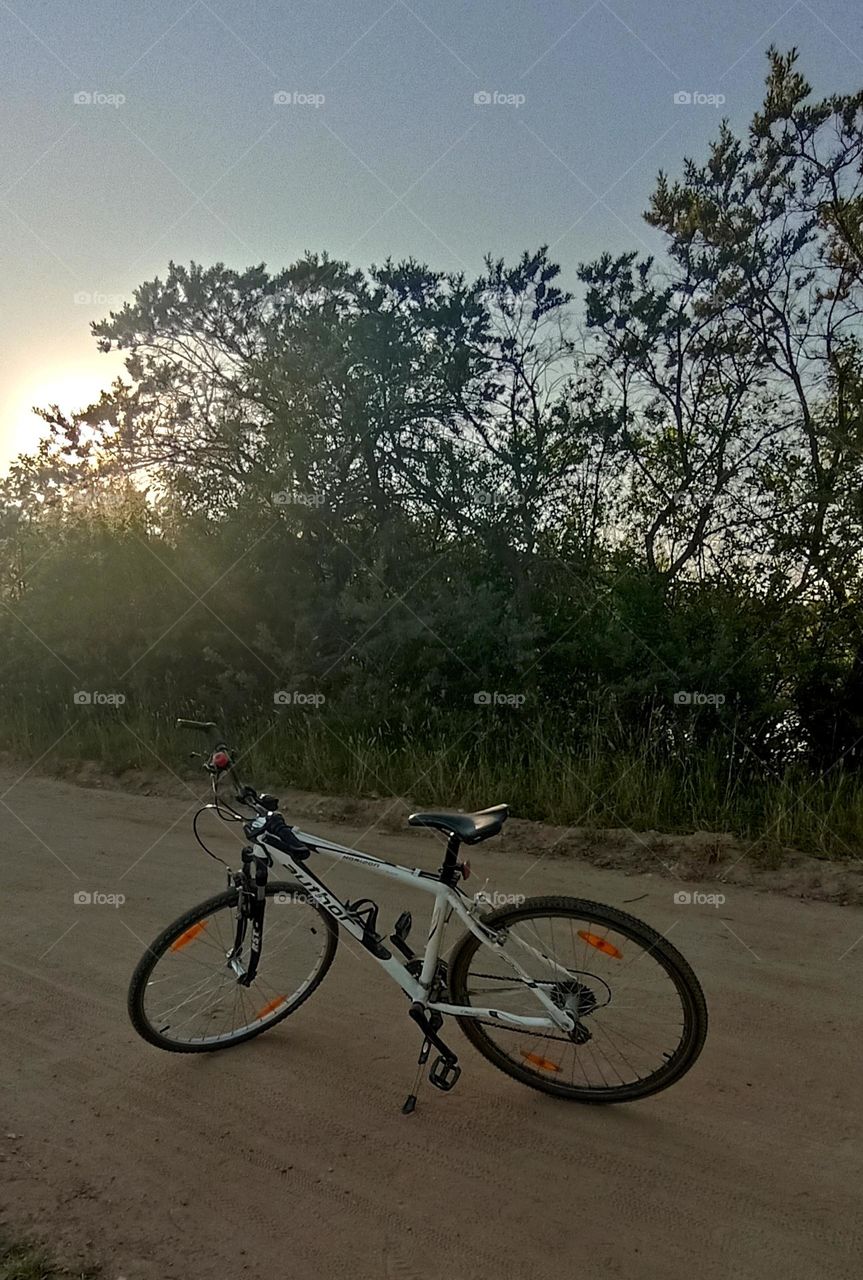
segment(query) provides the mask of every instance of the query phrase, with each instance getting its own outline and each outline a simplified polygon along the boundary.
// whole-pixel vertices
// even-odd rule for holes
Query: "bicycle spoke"
[[[503,949],[492,952],[474,943],[471,962],[463,976],[463,998],[467,1005],[493,1003],[501,1018],[462,1021],[466,1031],[471,1027],[520,1074],[527,1072],[552,1087],[568,1085],[578,1092],[611,1092],[637,1085],[663,1071],[683,1040],[687,1021],[675,981],[656,953],[662,938],[641,943],[607,919],[565,910],[539,911],[499,921],[507,936]],[[574,1028],[543,1031],[506,1022],[506,1013],[533,1018],[547,1013],[538,992],[575,1020]],[[518,976],[506,962],[509,955],[530,980]]]
[[[247,1035],[283,1015],[286,1009],[301,999],[331,955],[331,935],[316,908],[305,899],[292,897],[287,904],[281,902],[266,914],[263,947],[258,971],[250,986],[239,980],[248,969],[252,928],[248,928],[240,951],[232,961],[236,928],[236,910],[228,903],[178,932],[164,944],[151,969],[142,996],[144,1014],[156,1034],[179,1045],[216,1046]]]

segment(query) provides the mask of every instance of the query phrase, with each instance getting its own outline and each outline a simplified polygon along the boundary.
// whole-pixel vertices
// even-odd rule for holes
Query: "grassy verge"
[[[560,734],[496,711],[459,723],[452,719],[418,729],[371,733],[315,711],[280,710],[277,714],[231,725],[228,740],[246,753],[243,773],[263,788],[286,784],[323,793],[409,797],[417,803],[477,808],[505,799],[519,816],[567,825],[686,833],[695,830],[727,831],[757,843],[774,857],[783,846],[836,859],[857,857],[863,845],[863,785],[844,773],[817,779],[798,770],[779,774],[746,772],[711,749],[674,758],[649,741],[615,744],[599,731],[570,747]],[[0,717],[0,746],[28,760],[42,756],[48,765],[84,759],[98,762],[109,774],[134,770],[188,772],[190,752],[205,745],[191,733],[178,731],[169,715],[83,706],[54,717],[19,707]]]
[[[0,1238],[0,1280],[97,1280],[98,1273],[93,1270],[70,1269],[52,1260],[47,1251],[38,1246],[20,1242],[14,1243],[5,1238]]]

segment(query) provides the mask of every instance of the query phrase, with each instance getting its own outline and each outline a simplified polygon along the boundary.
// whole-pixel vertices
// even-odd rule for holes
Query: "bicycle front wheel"
[[[573,1030],[520,1028],[495,1018],[457,1018],[463,1033],[488,1060],[518,1081],[556,1096],[595,1104],[641,1099],[673,1084],[693,1065],[703,1046],[707,1029],[707,1008],[701,988],[687,961],[664,937],[640,920],[616,909],[573,897],[535,898],[484,916],[483,923],[505,936],[504,947],[492,949],[471,933],[458,944],[449,966],[449,993],[452,1003],[525,1016],[542,1016],[543,1009],[527,982],[521,981],[504,957],[511,956],[555,1005],[576,1018]]]
[[[261,959],[256,977],[248,987],[240,981],[248,966],[252,927],[248,928],[240,954],[233,954],[238,890],[231,889],[186,912],[159,935],[141,959],[131,979],[127,1006],[134,1028],[145,1040],[165,1050],[177,1052],[208,1052],[244,1042],[271,1028],[297,1009],[317,988],[333,961],[337,944],[337,926],[306,894],[285,883],[274,882],[267,885],[267,903]]]

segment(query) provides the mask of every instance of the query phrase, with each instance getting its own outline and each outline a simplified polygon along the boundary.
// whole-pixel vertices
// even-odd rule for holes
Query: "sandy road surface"
[[[676,906],[673,882],[517,854],[500,839],[471,851],[476,874],[504,892],[579,894],[620,905],[644,893],[629,909],[668,933],[702,977],[713,1021],[706,1049],[690,1076],[655,1099],[613,1108],[590,1108],[546,1098],[502,1076],[451,1030],[463,1058],[463,1079],[449,1096],[425,1087],[413,1118],[400,1115],[419,1045],[402,996],[371,961],[342,947],[322,988],[292,1019],[244,1047],[194,1058],[161,1053],[138,1039],[125,1018],[125,986],[145,943],[183,909],[220,888],[219,869],[192,846],[185,801],[91,790],[31,777],[10,789],[1,808],[2,878],[0,1203],[5,1221],[48,1238],[70,1259],[85,1251],[103,1261],[107,1278],[355,1277],[523,1280],[525,1276],[613,1278],[857,1277],[862,1273],[860,1020],[863,959],[863,912],[727,887],[724,907]],[[412,865],[436,865],[435,837],[420,833],[364,839],[363,846]],[[124,906],[75,905],[73,894],[83,891],[126,894]],[[331,874],[334,888],[369,888],[354,871]],[[315,828],[350,844],[360,830]],[[382,908],[421,907],[380,893]],[[16,780],[9,771],[0,775],[0,795]]]

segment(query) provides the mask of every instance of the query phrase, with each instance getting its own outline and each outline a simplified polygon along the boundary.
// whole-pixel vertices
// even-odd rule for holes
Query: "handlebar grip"
[[[176,721],[176,727],[189,728],[207,732],[213,731],[218,727],[215,722],[204,722],[188,719],[178,718]]]

